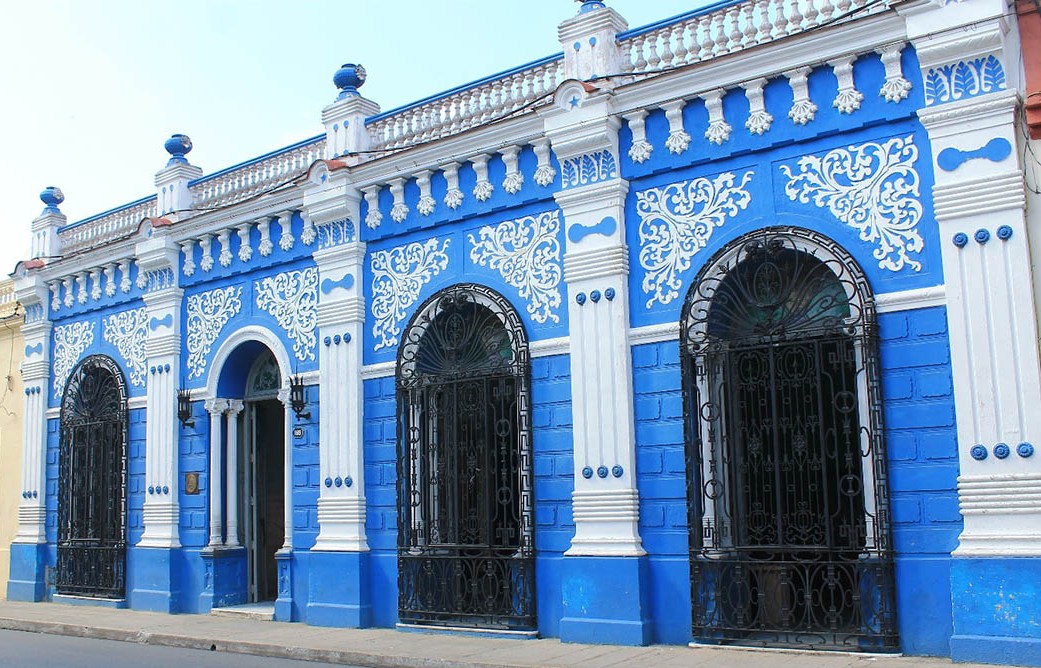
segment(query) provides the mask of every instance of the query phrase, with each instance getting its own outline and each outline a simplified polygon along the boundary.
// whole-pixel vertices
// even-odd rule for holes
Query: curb
[[[524,664],[490,664],[439,659],[381,655],[353,650],[335,650],[200,637],[174,634],[158,633],[54,622],[26,620],[0,616],[0,629],[115,641],[190,649],[317,662],[351,664],[373,668],[531,668]]]

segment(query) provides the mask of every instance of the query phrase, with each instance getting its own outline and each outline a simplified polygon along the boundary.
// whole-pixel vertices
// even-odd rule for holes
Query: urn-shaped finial
[[[60,213],[58,207],[64,200],[64,196],[60,188],[53,186],[47,186],[40,194],[41,201],[45,204],[44,213]]]
[[[337,99],[343,99],[349,96],[354,96],[359,95],[358,88],[362,86],[366,79],[366,72],[363,66],[359,64],[346,63],[334,74],[333,81],[336,86],[340,89],[340,93]]]
[[[184,156],[192,150],[192,143],[189,137],[183,134],[174,134],[164,142],[164,149],[172,156],[167,164],[168,167],[177,164],[188,164],[188,160]]]
[[[605,4],[600,0],[575,0],[582,3],[578,14],[584,14],[599,9],[605,8]]]

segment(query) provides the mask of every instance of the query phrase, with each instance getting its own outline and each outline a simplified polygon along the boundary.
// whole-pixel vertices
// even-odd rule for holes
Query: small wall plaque
[[[304,432],[304,431],[302,427],[294,427],[293,432],[293,437],[299,439],[299,438],[303,438]]]
[[[190,472],[185,474],[185,493],[188,495],[195,495],[199,494],[199,473],[195,472]]]

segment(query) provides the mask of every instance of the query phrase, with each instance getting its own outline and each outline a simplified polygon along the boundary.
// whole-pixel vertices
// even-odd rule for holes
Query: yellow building
[[[9,570],[10,545],[17,530],[18,496],[15,491],[20,490],[22,426],[22,383],[18,367],[23,355],[23,341],[20,329],[22,318],[15,301],[12,280],[4,279],[0,284],[0,599],[6,598],[6,587]]]

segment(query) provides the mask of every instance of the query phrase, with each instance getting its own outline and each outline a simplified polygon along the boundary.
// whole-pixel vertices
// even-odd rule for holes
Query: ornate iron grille
[[[397,385],[398,404],[399,618],[404,623],[534,631],[536,625],[534,571],[533,477],[530,432],[530,366],[524,326],[506,300],[489,289],[474,285],[457,285],[438,293],[420,308],[407,329],[399,350]]]
[[[61,410],[56,588],[58,593],[101,598],[123,598],[125,594],[126,536],[127,394],[122,373],[113,360],[100,354],[83,359],[71,374],[64,391]]]
[[[686,427],[693,635],[699,641],[770,646],[877,651],[898,650],[886,462],[882,428],[875,311],[869,286],[855,261],[830,239],[800,228],[769,228],[747,236],[722,249],[705,267],[687,295],[681,327]]]

